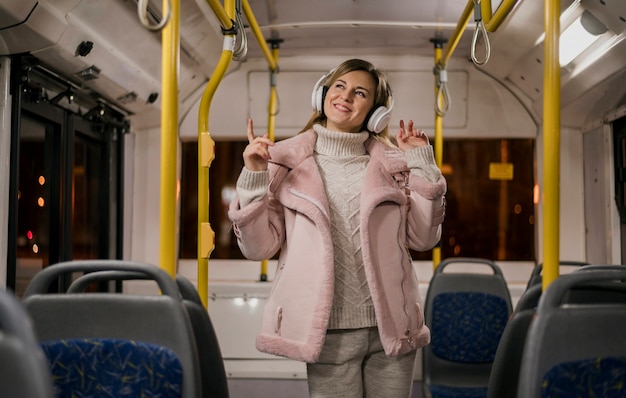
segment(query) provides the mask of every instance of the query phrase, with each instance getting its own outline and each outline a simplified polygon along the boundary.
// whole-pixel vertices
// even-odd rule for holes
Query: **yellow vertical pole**
[[[542,286],[544,290],[559,276],[559,241],[560,161],[560,67],[559,63],[560,9],[560,0],[544,0],[544,22],[545,28],[544,63],[543,130],[544,172],[543,217],[544,221],[543,236],[543,282]]]
[[[198,239],[197,259],[198,263],[198,292],[205,308],[208,306],[208,279],[209,257],[215,246],[215,234],[209,222],[209,168],[215,156],[215,143],[211,137],[209,130],[209,117],[211,101],[232,59],[235,45],[235,33],[225,34],[223,49],[217,65],[206,87],[200,102],[198,118]],[[234,0],[225,0],[225,7],[231,21],[234,20],[235,10]],[[224,29],[232,29],[233,25],[229,23]]]
[[[162,102],[161,121],[160,214],[160,240],[159,244],[160,256],[160,267],[166,271],[174,278],[176,274],[176,243],[177,239],[175,218],[176,214],[177,188],[176,174],[178,127],[178,85],[180,10],[180,0],[163,0],[163,7],[164,13],[171,6],[169,21],[162,31]]]
[[[277,101],[276,75],[279,71],[270,69],[270,95],[268,111],[268,138],[273,141],[275,140],[275,135],[276,115],[278,110]],[[279,45],[282,39],[269,39],[268,41],[271,45],[271,55],[275,65],[278,65]],[[260,281],[268,281],[268,259],[266,259],[261,261]]]
[[[438,166],[440,169],[442,167],[443,153],[443,115],[439,112],[435,112],[435,117],[434,121],[435,131],[434,149],[435,159]],[[438,65],[442,59],[443,52],[442,48],[446,40],[441,38],[430,39],[434,44],[434,60],[435,65]],[[441,244],[433,248],[433,269],[437,267],[441,261]],[[439,85],[435,83],[435,101],[437,101],[439,97]]]

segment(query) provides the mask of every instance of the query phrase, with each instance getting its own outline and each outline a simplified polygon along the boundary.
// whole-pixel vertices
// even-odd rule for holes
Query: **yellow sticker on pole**
[[[512,163],[497,163],[493,162],[489,164],[489,179],[494,180],[513,180],[513,172],[514,168]]]

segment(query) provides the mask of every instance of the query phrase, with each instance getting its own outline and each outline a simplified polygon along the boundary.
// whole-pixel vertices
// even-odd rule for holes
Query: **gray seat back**
[[[0,389],[2,397],[23,397],[50,398],[54,397],[51,376],[44,355],[35,338],[28,315],[13,294],[4,290],[0,290]]]
[[[536,284],[542,284],[542,274],[543,264],[541,263],[534,267],[529,278],[527,285],[527,289],[532,286]],[[583,267],[589,265],[589,263],[580,261],[575,261],[563,260],[559,262],[559,268],[564,267]]]
[[[194,285],[188,279],[178,274],[176,280],[177,286],[183,299],[183,303],[188,312],[191,321],[198,350],[202,383],[202,397],[207,398],[228,398],[229,396],[226,374],[218,340],[209,316]],[[128,271],[104,271],[85,274],[74,281],[68,289],[68,293],[74,293],[83,292],[89,285],[93,283],[139,279],[146,279],[146,274]]]
[[[522,359],[518,397],[527,398],[543,396],[558,397],[597,396],[624,396],[626,392],[626,346],[623,341],[626,327],[626,270],[621,265],[610,269],[588,270],[561,276],[551,283],[540,299],[536,316],[530,326]],[[605,294],[605,288],[611,291],[610,295]],[[586,293],[572,295],[574,291]]]
[[[490,260],[474,258],[451,258],[443,261],[438,265],[429,286],[425,304],[425,320],[431,331],[431,344],[424,347],[422,354],[423,359],[424,393],[425,397],[471,396],[486,396],[488,381],[497,346],[512,310],[510,294],[505,280],[499,267]],[[446,268],[455,263],[487,268],[488,273],[466,272],[446,272]]]
[[[182,366],[182,397],[195,398],[200,396],[200,377],[196,343],[191,322],[175,281],[164,271],[150,264],[112,260],[90,260],[55,264],[44,269],[34,277],[24,293],[23,304],[34,322],[35,332],[39,342],[49,342],[72,339],[103,339],[136,341],[166,348],[176,355]],[[162,295],[142,295],[111,293],[47,293],[51,283],[61,276],[77,272],[89,273],[103,271],[118,271],[121,270],[141,273],[157,283]]]
[[[513,315],[507,323],[497,348],[496,354],[493,363],[489,380],[487,398],[515,397],[517,393],[522,357],[528,330],[531,322],[535,315],[538,302],[542,292],[542,285],[536,284],[526,290],[520,298],[515,308]]]

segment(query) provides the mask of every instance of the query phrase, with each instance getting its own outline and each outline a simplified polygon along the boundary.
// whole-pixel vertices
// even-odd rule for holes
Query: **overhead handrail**
[[[149,0],[138,0],[137,5],[138,16],[140,21],[144,27],[152,31],[158,31],[164,28],[168,21],[171,15],[171,1],[168,0],[167,3],[163,2],[164,10],[167,11],[159,23],[155,24],[150,23],[147,17]]]
[[[482,17],[481,0],[474,0],[474,19],[476,23],[476,27],[474,31],[472,40],[471,49],[471,58],[473,62],[477,65],[483,65],[487,63],[490,57],[491,50],[489,38]],[[476,53],[476,49],[480,35],[482,35],[485,46],[485,59],[481,61],[477,59]]]
[[[251,29],[266,59],[271,71],[274,71],[278,68],[277,63],[269,49],[256,19],[253,13],[249,4],[248,0],[243,0],[243,9]]]
[[[220,22],[223,32],[232,30],[235,23],[233,19],[226,11],[227,7],[226,3],[232,0],[226,0],[224,6],[217,0],[206,0],[207,3],[211,8],[217,18]],[[232,14],[234,17],[234,8],[233,10]],[[234,2],[232,6],[234,7]]]
[[[215,143],[209,132],[209,117],[211,101],[228,68],[233,57],[235,46],[237,27],[233,20],[235,16],[235,0],[225,0],[224,8],[217,2],[213,0],[207,0],[222,23],[222,30],[224,37],[222,53],[214,71],[204,91],[199,105],[198,124],[198,215],[197,230],[198,292],[205,308],[208,306],[208,275],[209,257],[215,247],[215,234],[209,222],[209,168],[215,156]]]
[[[519,0],[503,0],[495,14],[492,14],[491,0],[480,0],[481,15],[485,29],[489,32],[495,32],[510,13]],[[437,63],[444,69],[456,48],[465,29],[471,18],[472,12],[474,9],[474,0],[468,0],[454,31],[446,47],[443,52],[440,61]]]
[[[473,4],[473,0],[469,0],[464,9],[454,31],[453,32],[451,38],[448,40],[447,45],[443,50],[441,55],[437,63],[444,70],[450,58],[455,50],[466,27],[471,17],[474,6]]]
[[[161,131],[160,195],[159,264],[173,279],[176,274],[176,223],[177,179],[176,170],[178,134],[178,77],[180,42],[180,0],[163,0],[163,8],[168,7],[168,1],[171,6],[169,21],[162,30],[162,92]]]
[[[543,128],[543,151],[544,167],[543,216],[544,220],[543,227],[543,272],[542,287],[544,291],[559,276],[559,232],[560,218],[559,213],[560,191],[560,111],[560,94],[561,86],[559,56],[560,17],[560,0],[545,0],[544,13],[545,34],[544,45],[544,78],[543,113],[544,117]]]
[[[495,32],[510,13],[515,6],[519,0],[504,0],[497,9],[495,14],[492,13],[491,0],[487,1],[483,0],[481,3],[482,14],[482,18],[484,22],[486,30],[489,32]]]

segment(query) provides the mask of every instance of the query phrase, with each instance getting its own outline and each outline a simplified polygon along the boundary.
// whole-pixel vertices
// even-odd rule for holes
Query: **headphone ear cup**
[[[313,110],[319,112],[323,106],[323,86],[319,86],[321,87],[315,87],[312,93],[312,98],[311,102]]]
[[[320,86],[320,87],[313,91],[312,102],[312,106],[315,111],[324,113],[323,112],[323,105],[326,94],[328,90],[328,87],[324,86]]]
[[[324,98],[328,89],[329,88],[321,84],[327,79],[334,70],[334,69],[320,77],[314,86],[312,93],[311,102],[312,107],[314,111],[319,112],[323,112],[323,104]]]
[[[367,123],[367,130],[377,134],[381,132],[388,124],[391,116],[391,109],[389,109],[384,106],[379,106],[370,116]]]

